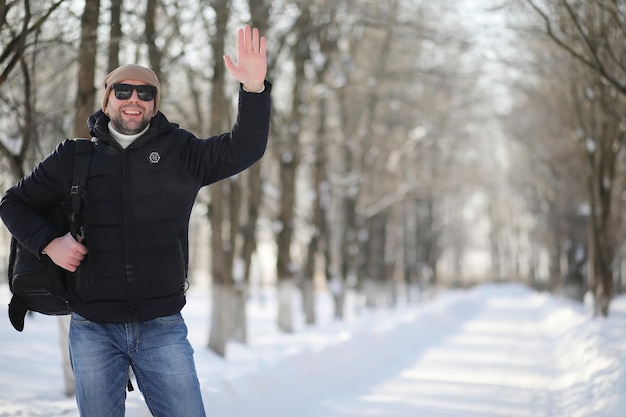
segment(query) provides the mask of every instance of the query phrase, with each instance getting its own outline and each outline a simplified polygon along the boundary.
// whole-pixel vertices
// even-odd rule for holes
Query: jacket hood
[[[88,124],[89,131],[92,137],[96,137],[99,139],[106,139],[110,137],[108,126],[110,119],[102,110],[98,110],[89,117],[87,122]],[[150,128],[143,136],[149,135],[151,136],[157,134],[166,134],[179,127],[178,124],[172,123],[159,111],[150,121]]]

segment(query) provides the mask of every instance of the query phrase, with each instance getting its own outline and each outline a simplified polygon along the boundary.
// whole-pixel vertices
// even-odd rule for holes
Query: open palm
[[[252,29],[248,24],[243,28],[238,30],[237,57],[236,65],[229,56],[224,56],[225,65],[230,74],[236,79],[241,82],[246,90],[252,92],[260,92],[263,88],[267,70],[266,47],[266,37],[260,36],[257,28]]]

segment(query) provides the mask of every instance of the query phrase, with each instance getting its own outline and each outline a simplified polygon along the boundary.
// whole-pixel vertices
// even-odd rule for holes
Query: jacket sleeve
[[[268,139],[271,107],[270,96],[272,85],[265,80],[265,89],[260,93],[254,93],[246,92],[240,85],[237,117],[231,131],[206,139],[193,139],[189,142],[185,154],[190,168],[202,186],[212,183],[239,173],[258,161],[263,155],[266,149]]]
[[[40,214],[52,208],[57,204],[67,204],[69,200],[71,181],[70,168],[73,162],[73,141],[66,140],[34,167],[33,171],[20,180],[16,185],[8,189],[0,201],[0,216],[12,235],[29,250],[39,257],[44,247],[55,238],[61,236],[60,232],[55,230]]]

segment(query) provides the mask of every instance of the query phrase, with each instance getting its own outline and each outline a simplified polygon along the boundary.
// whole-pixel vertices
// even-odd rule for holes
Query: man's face
[[[141,132],[149,123],[154,114],[154,99],[146,101],[139,98],[139,94],[137,90],[132,89],[130,97],[126,99],[121,99],[116,97],[116,90],[115,86],[111,90],[108,99],[105,113],[109,116],[114,129],[123,134],[131,135]],[[144,86],[145,84],[139,81],[131,80],[126,80],[118,84],[124,84],[127,91],[129,86]]]

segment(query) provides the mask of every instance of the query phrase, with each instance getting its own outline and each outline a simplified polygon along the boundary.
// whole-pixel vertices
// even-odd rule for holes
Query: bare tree
[[[625,142],[625,130],[621,116],[626,109],[623,99],[614,96],[608,87],[594,73],[591,77],[591,82],[579,92],[576,111],[579,121],[577,138],[586,158],[585,173],[590,210],[590,260],[592,271],[591,289],[594,296],[595,312],[604,316],[608,316],[610,303],[614,293],[614,285],[613,266],[615,259],[617,243],[615,213],[612,213],[618,155]],[[590,88],[593,88],[593,97],[588,97]]]
[[[235,288],[235,299],[233,311],[233,328],[232,339],[245,344],[248,339],[247,314],[246,310],[252,266],[252,257],[257,248],[257,232],[263,195],[262,184],[263,179],[262,172],[263,158],[242,174],[242,182],[246,182],[247,190],[247,201],[245,205],[245,218],[242,222],[240,235],[241,241],[240,262],[243,268],[243,276],[238,279]],[[269,27],[269,23],[271,0],[249,0],[248,5],[250,10],[252,26],[258,28],[260,33],[267,34]]]
[[[531,267],[531,284],[564,292],[576,299],[582,300],[584,288],[584,266],[588,257],[587,218],[583,209],[586,203],[586,192],[584,174],[579,168],[585,163],[577,144],[566,134],[570,130],[572,113],[568,108],[571,102],[569,82],[571,71],[566,64],[553,63],[549,64],[544,61],[542,66],[546,71],[537,71],[537,79],[535,88],[528,87],[523,90],[523,97],[505,122],[511,137],[515,140],[510,181],[516,195],[523,196],[521,200],[536,220],[536,226],[531,235],[533,248],[545,248],[549,256],[549,282],[542,284],[535,273],[537,266]],[[553,73],[560,73],[559,81],[552,78]],[[562,263],[567,267],[561,271]]]
[[[21,178],[30,168],[28,157],[31,147],[36,140],[36,132],[33,125],[33,116],[34,112],[32,92],[33,82],[31,74],[32,70],[26,63],[25,54],[37,44],[39,31],[54,12],[63,4],[64,0],[42,4],[32,7],[30,0],[8,2],[0,0],[0,44],[2,48],[0,55],[0,88],[6,83],[15,69],[19,68],[23,78],[23,84],[25,124],[22,129],[20,145],[17,152],[10,148],[6,140],[0,140],[0,154],[5,157],[15,178]]]
[[[315,84],[319,92],[313,99],[317,104],[317,118],[314,138],[309,146],[312,148],[311,189],[314,195],[309,222],[312,228],[306,250],[300,283],[302,294],[302,302],[306,324],[314,324],[317,319],[316,308],[315,279],[317,261],[321,254],[323,261],[324,276],[327,281],[331,276],[330,267],[331,263],[330,248],[328,237],[329,222],[328,213],[330,201],[330,191],[328,159],[328,144],[331,138],[330,120],[331,84],[327,78],[330,72],[332,59],[337,56],[338,24],[335,4],[326,2],[319,9],[318,19],[324,18],[326,22],[313,25],[314,34],[312,43],[313,53],[318,58],[312,60],[315,71]]]
[[[538,15],[543,23],[543,33],[591,73],[582,77],[583,84],[578,87],[579,93],[574,95],[575,113],[579,121],[572,127],[584,153],[587,157],[586,170],[587,195],[590,208],[590,263],[593,271],[591,287],[595,298],[595,312],[607,316],[613,292],[613,279],[612,266],[616,252],[613,225],[613,187],[617,165],[617,156],[624,143],[624,133],[622,116],[614,111],[614,103],[618,100],[610,89],[626,95],[626,88],[622,80],[626,72],[626,21],[624,11],[618,2],[610,0],[596,0],[589,2],[574,2],[562,0],[550,5],[549,9],[540,7],[534,0],[524,0]]]
[[[615,87],[622,94],[626,94],[626,84],[623,80],[626,76],[626,59],[623,52],[626,33],[626,13],[621,2],[617,0],[596,0],[584,1],[560,0],[548,3],[544,8],[535,0],[521,0],[529,5],[540,17],[544,24],[544,33],[561,48],[572,56],[575,60],[596,72]]]
[[[307,105],[306,94],[306,82],[305,65],[310,58],[310,54],[308,42],[312,24],[309,6],[305,1],[299,3],[300,14],[296,26],[296,38],[293,48],[294,79],[291,94],[290,114],[287,116],[286,127],[281,133],[281,140],[274,148],[278,152],[279,168],[279,177],[281,193],[277,221],[279,228],[276,239],[277,249],[277,260],[276,269],[278,284],[278,328],[288,333],[294,331],[293,303],[293,290],[295,286],[296,266],[292,256],[292,249],[295,223],[296,175],[301,156],[301,140],[304,116],[303,108]]]
[[[210,195],[211,199],[208,213],[211,226],[212,284],[212,320],[208,345],[210,349],[224,357],[226,353],[226,345],[231,334],[231,316],[234,294],[234,281],[232,275],[232,266],[233,256],[236,246],[236,235],[237,217],[239,206],[229,206],[227,192],[236,197],[238,185],[235,179],[228,179],[214,184],[210,187]],[[213,69],[210,125],[213,130],[219,131],[228,129],[229,114],[227,108],[224,86],[225,80],[225,69],[221,60],[214,59]],[[221,57],[224,53],[224,48],[230,9],[230,0],[213,0],[212,5],[216,14],[215,29],[210,42],[214,57]]]
[[[37,7],[39,12],[38,15],[33,15],[30,0],[16,1],[11,1],[7,4],[6,0],[0,1],[0,26],[4,39],[2,42],[3,47],[0,56],[0,66],[2,66],[2,71],[0,74],[0,86],[7,81],[9,74],[13,71],[20,61],[28,47],[28,39],[37,31],[38,31],[50,16],[65,0],[59,0],[48,5],[43,8]],[[16,12],[22,19],[12,19],[12,14]]]
[[[357,167],[368,180],[360,188],[365,195],[364,202],[369,205],[395,187],[395,178],[387,172],[385,162],[393,146],[386,146],[378,141],[379,133],[391,139],[391,132],[376,127],[376,125],[390,127],[385,119],[390,115],[380,109],[392,98],[388,95],[391,90],[387,79],[389,72],[393,71],[398,63],[395,59],[393,44],[397,41],[395,23],[398,19],[398,1],[392,1],[380,9],[381,21],[377,23],[381,26],[371,30],[371,43],[377,43],[379,52],[369,76],[379,82],[379,86],[365,94],[365,109],[359,129],[362,136],[363,145]],[[357,231],[359,251],[356,267],[360,286],[364,292],[367,307],[376,307],[388,281],[387,272],[388,255],[386,242],[388,237],[387,227],[391,213],[388,206],[369,213],[357,212],[355,216]],[[353,197],[359,198],[359,193]]]

